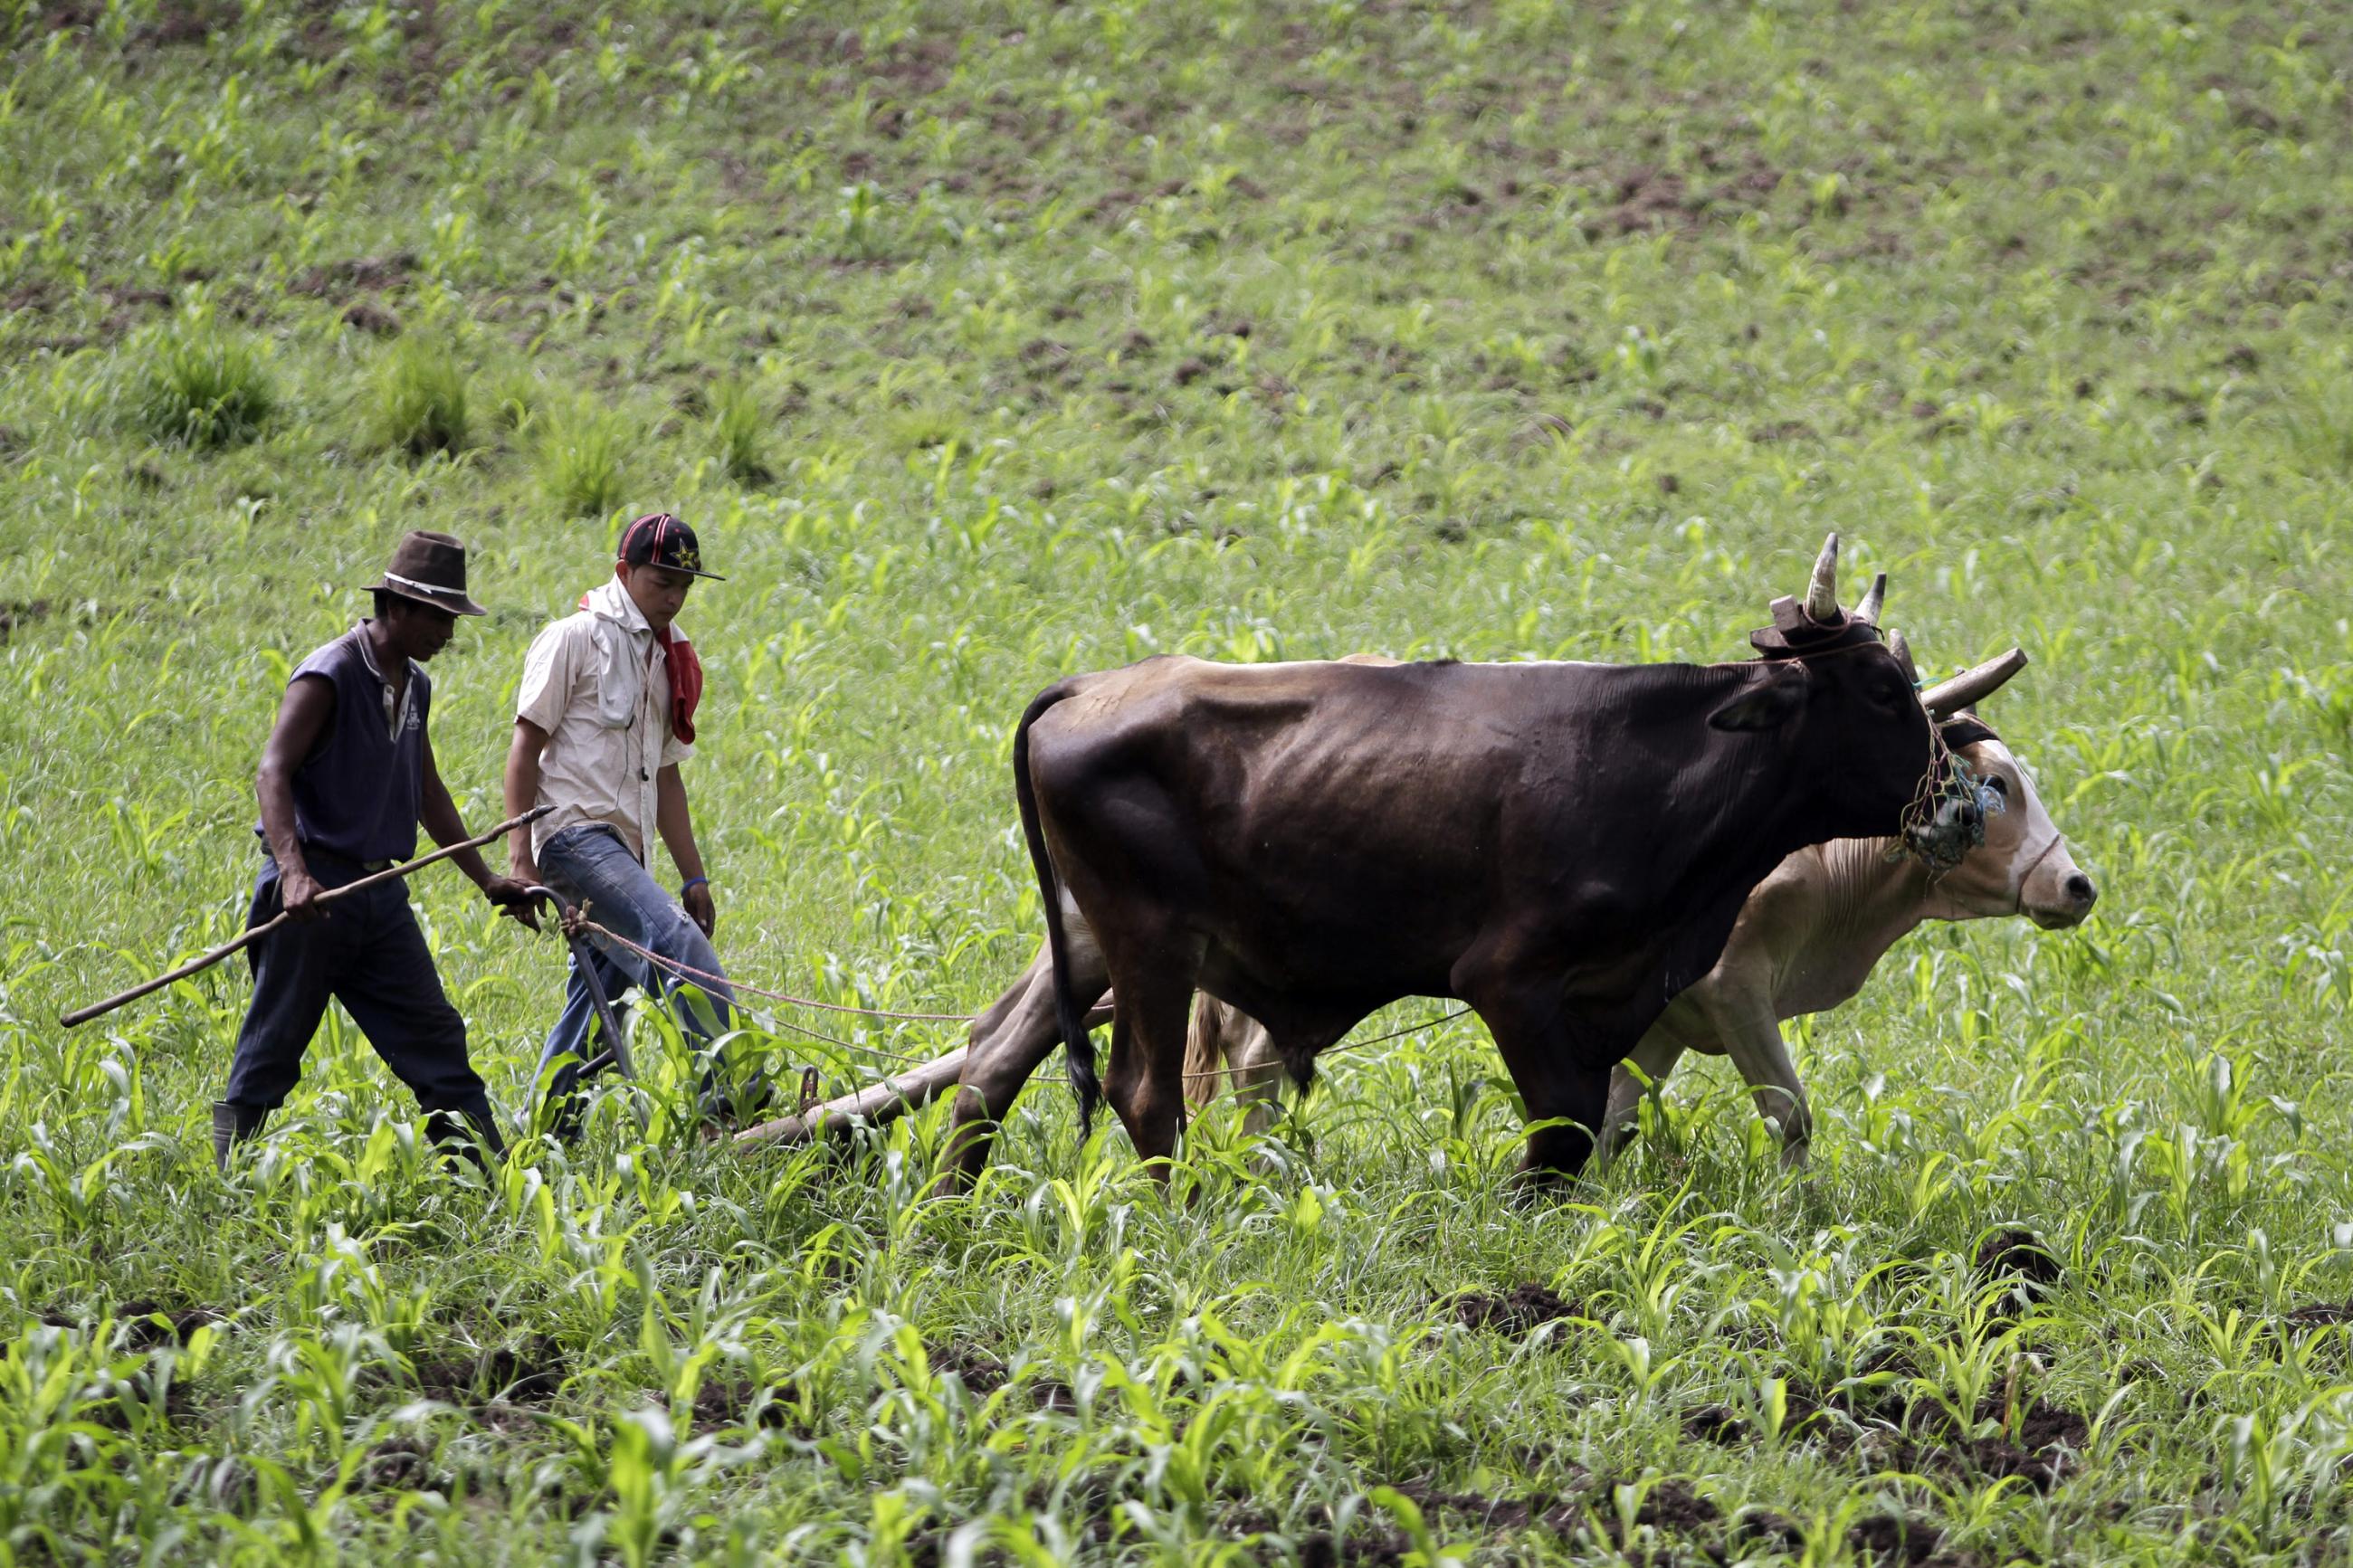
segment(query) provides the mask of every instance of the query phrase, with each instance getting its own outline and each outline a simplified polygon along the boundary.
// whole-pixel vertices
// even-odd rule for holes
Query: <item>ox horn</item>
[[[1888,577],[1883,572],[1876,574],[1870,589],[1861,605],[1853,613],[1852,619],[1867,626],[1876,626],[1883,605]]]
[[[1888,648],[1898,661],[1906,679],[1917,684],[1919,678],[1907,639],[1900,630],[1893,630],[1888,635]]]
[[[1803,606],[1809,618],[1818,623],[1831,623],[1839,616],[1836,588],[1836,573],[1839,536],[1833,531],[1828,536],[1816,563]]]
[[[1924,707],[1939,721],[1969,707],[1991,694],[2026,667],[2029,659],[2021,648],[2014,647],[2008,652],[1926,689],[1920,695]]]

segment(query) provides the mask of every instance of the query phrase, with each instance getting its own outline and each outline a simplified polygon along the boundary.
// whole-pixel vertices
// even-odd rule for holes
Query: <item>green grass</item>
[[[253,439],[272,414],[277,402],[266,364],[250,344],[198,324],[160,334],[139,369],[133,410],[135,426],[155,440],[206,449],[225,447]]]
[[[469,434],[469,393],[465,372],[446,346],[411,336],[385,353],[377,387],[379,430],[384,442],[418,458],[438,451],[454,454],[466,448]]]
[[[624,470],[631,435],[622,420],[607,410],[582,400],[566,408],[554,410],[541,420],[537,458],[544,497],[561,514],[576,518],[599,518],[619,507],[625,495]]]
[[[756,486],[774,477],[767,459],[767,416],[755,392],[742,381],[724,381],[715,388],[711,401],[712,436],[728,477],[739,484]]]
[[[1896,1561],[1897,1518],[1951,1563],[2342,1562],[2353,1336],[2302,1308],[2353,1299],[2348,539],[2346,83],[2336,15],[2294,5],[1832,7],[837,3],[517,7],[15,6],[0,104],[0,863],[10,871],[0,1026],[0,1560],[1298,1563],[1339,1561]],[[1012,721],[1049,679],[1145,656],[1729,658],[1836,527],[1927,666],[1949,669],[2021,642],[2034,666],[1989,706],[2105,896],[2083,931],[1936,927],[1899,947],[1854,1004],[1789,1031],[1817,1104],[1814,1170],[1791,1180],[1721,1063],[1685,1069],[1633,1157],[1563,1205],[1512,1201],[1517,1110],[1472,1021],[1332,1062],[1319,1094],[1264,1146],[1203,1118],[1166,1203],[1113,1133],[1082,1151],[1060,1086],[1026,1097],[978,1194],[917,1203],[944,1125],[933,1112],[842,1151],[735,1159],[679,1120],[693,1067],[649,1034],[651,1134],[610,1094],[575,1152],[524,1142],[488,1187],[437,1172],[407,1099],[345,1021],[322,1035],[293,1101],[226,1184],[205,1137],[249,984],[235,963],[69,1035],[53,1018],[227,936],[253,871],[251,771],[291,662],[346,626],[403,528],[457,532],[490,608],[436,664],[435,748],[470,823],[490,823],[522,649],[603,573],[617,515],[665,507],[696,522],[713,570],[685,614],[711,679],[691,789],[737,973],[809,995],[910,1008],[979,1006],[1029,959],[1039,923],[1006,786]],[[417,900],[493,1092],[517,1117],[562,963],[436,872]],[[841,1088],[953,1033],[776,1014],[743,1047]],[[480,401],[460,462],[420,461],[382,430],[384,357],[417,344]],[[2005,1226],[2034,1231],[2065,1273],[2015,1318],[1971,1260]],[[1533,1282],[1577,1309],[1525,1341],[1462,1324],[1456,1296]],[[2013,1457],[2077,1438],[2063,1476]]]

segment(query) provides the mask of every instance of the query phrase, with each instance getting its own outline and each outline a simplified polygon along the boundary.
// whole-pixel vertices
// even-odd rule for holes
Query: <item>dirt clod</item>
[[[1469,1493],[1449,1492],[1415,1485],[1402,1484],[1393,1489],[1414,1502],[1426,1515],[1442,1513],[1474,1523],[1484,1532],[1515,1531],[1525,1529],[1538,1515],[1538,1506],[1532,1500]]]
[[[141,1299],[122,1303],[115,1311],[125,1346],[133,1350],[148,1350],[168,1343],[186,1345],[199,1328],[224,1321],[222,1314],[200,1306],[175,1305],[153,1300]]]
[[[1467,1329],[1498,1332],[1512,1338],[1522,1338],[1547,1323],[1582,1314],[1581,1305],[1563,1299],[1546,1286],[1535,1282],[1525,1282],[1502,1294],[1469,1293],[1456,1301],[1456,1318]]]
[[[2006,1226],[1989,1235],[1978,1249],[1974,1264],[1976,1278],[1982,1283],[2009,1285],[2004,1305],[2031,1308],[2046,1300],[2063,1278],[2063,1270],[2057,1258],[2028,1229]]]
[[[396,1436],[376,1444],[362,1462],[352,1481],[352,1491],[411,1491],[444,1489],[447,1479],[436,1473],[432,1462],[434,1448],[430,1443],[417,1437]]]
[[[1727,1405],[1709,1405],[1685,1418],[1684,1428],[1687,1435],[1696,1439],[1729,1446],[1745,1441],[1749,1432],[1749,1424]]]
[[[1644,1498],[1635,1515],[1635,1523],[1682,1533],[1713,1522],[1721,1516],[1717,1504],[1682,1481],[1668,1479],[1654,1485]]]
[[[776,1429],[798,1426],[793,1410],[799,1393],[792,1383],[764,1384],[749,1379],[706,1381],[698,1390],[693,1405],[693,1428],[698,1432],[752,1427]]]
[[[399,286],[418,263],[414,253],[404,252],[386,257],[356,258],[308,267],[287,285],[290,293],[312,298],[322,297],[340,288],[383,289]]]
[[[2353,1300],[2346,1302],[2316,1302],[2292,1310],[2284,1315],[2284,1323],[2293,1332],[2302,1332],[2341,1324],[2353,1323]]]
[[[1774,1510],[1759,1508],[1746,1510],[1733,1521],[1730,1532],[1736,1542],[1755,1543],[1771,1551],[1794,1552],[1803,1546],[1805,1533],[1796,1521]]]
[[[1936,1552],[1943,1539],[1942,1531],[1926,1521],[1891,1513],[1882,1513],[1860,1521],[1847,1531],[1848,1544],[1859,1556],[1883,1566],[1923,1564]]]
[[[51,612],[52,605],[48,600],[0,605],[0,644],[5,644],[17,627],[46,616]]]
[[[397,335],[401,330],[401,323],[397,316],[388,309],[369,300],[360,300],[351,303],[342,313],[342,321],[348,326],[376,337],[390,337]]]
[[[1343,1542],[1326,1531],[1306,1535],[1299,1544],[1299,1559],[1302,1568],[1384,1568],[1403,1563],[1409,1544],[1400,1531],[1370,1535],[1361,1531]]]
[[[565,1358],[552,1337],[538,1334],[519,1347],[504,1345],[472,1355],[423,1355],[411,1358],[419,1389],[429,1397],[461,1406],[480,1404],[539,1405],[553,1400],[565,1378]]]
[[[1008,1376],[1004,1363],[974,1346],[955,1343],[926,1348],[926,1356],[933,1372],[937,1374],[955,1374],[976,1397],[984,1397],[1005,1385]]]

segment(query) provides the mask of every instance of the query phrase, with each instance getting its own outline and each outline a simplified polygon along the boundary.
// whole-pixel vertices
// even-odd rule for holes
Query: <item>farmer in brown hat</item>
[[[249,927],[285,912],[294,919],[248,950],[256,990],[238,1037],[226,1097],[213,1104],[214,1152],[225,1169],[234,1142],[251,1137],[298,1082],[303,1056],[331,998],[340,1000],[384,1060],[416,1095],[437,1141],[479,1158],[467,1128],[495,1155],[502,1151],[484,1084],[469,1061],[465,1024],[447,999],[400,880],[317,907],[320,895],[414,856],[418,824],[443,846],[470,837],[436,766],[427,728],[431,685],[422,667],[450,642],[458,617],[485,613],[467,595],[464,545],[444,533],[415,531],[405,536],[373,591],[375,615],[309,656],[293,673],[256,778],[265,858],[251,901]],[[475,849],[451,858],[491,900],[532,924],[528,884],[492,873]]]

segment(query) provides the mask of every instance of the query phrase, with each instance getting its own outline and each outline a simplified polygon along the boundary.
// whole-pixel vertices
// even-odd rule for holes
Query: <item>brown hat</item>
[[[467,595],[465,546],[456,538],[441,532],[414,531],[403,537],[380,581],[370,585],[370,591],[387,592],[458,616],[480,616],[488,613]]]

